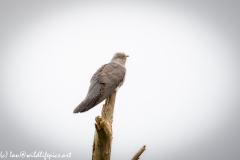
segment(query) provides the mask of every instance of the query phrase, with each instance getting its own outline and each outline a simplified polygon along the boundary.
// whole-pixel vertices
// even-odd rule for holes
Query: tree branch
[[[141,154],[145,151],[146,147],[146,145],[145,145],[141,148],[140,149],[137,153],[136,153],[132,159],[133,160],[138,160]]]
[[[105,104],[103,105],[102,112],[102,117],[98,116],[95,119],[96,122],[95,125],[96,130],[95,131],[93,146],[92,160],[110,160],[111,151],[112,135],[112,128],[113,116],[115,100],[116,96],[116,92],[115,91],[105,100]]]

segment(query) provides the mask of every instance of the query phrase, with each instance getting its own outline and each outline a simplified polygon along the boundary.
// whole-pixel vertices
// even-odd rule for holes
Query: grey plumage
[[[125,77],[126,70],[125,66],[126,58],[128,56],[121,52],[115,54],[114,55],[110,63],[104,65],[98,69],[92,77],[90,81],[90,85],[86,98],[75,108],[74,113],[83,112],[87,111],[95,106],[111,95],[113,91],[118,89],[123,84]]]

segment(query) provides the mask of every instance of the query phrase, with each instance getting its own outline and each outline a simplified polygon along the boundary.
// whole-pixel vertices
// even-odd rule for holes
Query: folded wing
[[[113,93],[114,90],[123,82],[126,70],[125,67],[113,62],[110,63],[105,65],[104,65],[98,69],[92,77],[90,82],[91,82],[88,93],[85,99],[75,108],[74,113],[83,112],[87,111],[95,106],[101,102]]]

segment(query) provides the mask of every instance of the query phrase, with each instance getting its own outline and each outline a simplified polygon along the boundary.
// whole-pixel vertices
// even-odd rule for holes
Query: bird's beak
[[[126,57],[129,57],[129,55],[126,55]]]

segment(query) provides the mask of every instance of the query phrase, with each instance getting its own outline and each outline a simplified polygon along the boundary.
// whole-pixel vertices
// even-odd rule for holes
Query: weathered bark
[[[133,160],[138,160],[141,154],[145,151],[146,147],[146,145],[144,145],[134,156],[132,159]]]
[[[104,104],[102,109],[102,113],[101,117],[99,116],[96,117],[95,120],[96,121],[95,126],[96,130],[95,131],[93,146],[92,160],[110,160],[111,153],[112,133],[112,126],[113,118],[114,106],[115,102],[116,92],[114,92],[105,100],[105,104]]]

